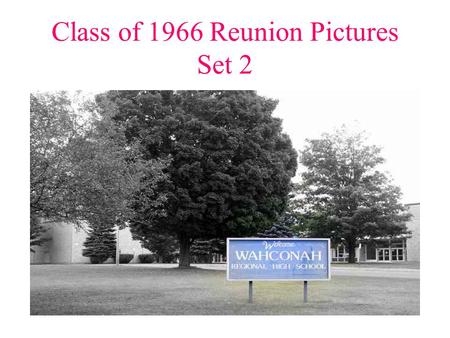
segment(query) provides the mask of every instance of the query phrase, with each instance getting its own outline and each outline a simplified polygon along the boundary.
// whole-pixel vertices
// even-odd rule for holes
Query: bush
[[[91,264],[101,264],[105,262],[108,258],[109,257],[103,256],[89,256]]]
[[[211,264],[212,262],[212,255],[194,255],[196,256],[191,256],[191,261],[192,263],[205,264]]]
[[[140,263],[151,263],[155,262],[155,258],[153,254],[140,254],[138,256]]]
[[[134,254],[120,254],[119,261],[120,264],[127,264],[134,258]]]
[[[162,263],[177,263],[178,254],[168,254],[161,257],[162,261]]]

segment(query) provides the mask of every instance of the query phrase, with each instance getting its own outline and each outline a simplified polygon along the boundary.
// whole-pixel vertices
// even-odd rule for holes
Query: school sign
[[[305,281],[316,280],[330,280],[330,241],[329,239],[265,238],[227,238],[227,279],[231,281],[280,280],[288,281],[291,280],[301,280]]]

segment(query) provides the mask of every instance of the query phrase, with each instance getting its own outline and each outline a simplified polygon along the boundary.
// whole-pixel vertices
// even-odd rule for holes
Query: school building
[[[406,204],[408,211],[412,216],[406,225],[411,234],[398,236],[393,238],[385,238],[363,239],[359,240],[359,244],[356,250],[356,260],[361,263],[380,262],[387,262],[391,263],[409,261],[420,262],[420,203]],[[340,244],[331,249],[332,258],[333,262],[348,262],[348,253],[344,244]]]
[[[406,204],[412,216],[411,220],[407,222],[407,227],[412,233],[407,235],[398,236],[394,238],[378,238],[367,240],[363,239],[359,241],[358,247],[356,250],[356,258],[358,262],[385,262],[420,261],[420,203]],[[32,247],[36,251],[30,253],[30,262],[33,264],[57,264],[90,263],[90,258],[82,256],[83,245],[87,236],[87,232],[83,229],[77,228],[69,223],[60,222],[56,223],[50,223],[46,225],[47,230],[44,235],[47,240],[40,246]],[[119,231],[119,249],[122,254],[134,254],[133,260],[129,263],[139,263],[138,255],[151,253],[148,250],[142,247],[140,242],[132,239],[130,230],[127,228]],[[348,262],[348,253],[344,245],[340,244],[331,249],[332,262]],[[219,255],[214,255],[213,262],[222,262],[224,258]]]
[[[85,263],[90,263],[90,258],[82,256],[83,245],[87,237],[87,232],[83,229],[77,228],[70,223],[60,222],[46,224],[47,231],[43,235],[46,240],[42,245],[33,247],[34,252],[30,252],[30,262],[33,264],[62,264]],[[132,239],[130,230],[127,228],[119,231],[119,249],[122,254],[135,254],[130,263],[139,263],[138,255],[151,253],[148,250],[142,247],[139,241]],[[112,262],[112,258],[105,262]]]

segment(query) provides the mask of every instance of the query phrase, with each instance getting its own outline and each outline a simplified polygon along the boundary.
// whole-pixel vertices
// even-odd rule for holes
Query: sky
[[[402,203],[420,203],[420,115],[419,96],[416,91],[376,91],[362,90],[308,91],[257,89],[258,94],[271,98],[280,100],[273,115],[282,119],[284,132],[289,135],[296,150],[300,151],[305,145],[305,139],[319,137],[326,132],[331,132],[344,124],[351,129],[363,130],[367,132],[369,142],[382,148],[381,154],[387,161],[379,168],[391,175],[394,184],[400,187],[403,194]],[[80,94],[84,99],[91,98],[99,92],[84,91]],[[300,165],[295,180],[299,182],[302,169]]]
[[[354,91],[339,90],[333,91],[294,91],[258,90],[258,94],[280,100],[273,115],[283,119],[283,129],[290,137],[296,150],[301,150],[305,144],[305,139],[318,137],[325,132],[330,132],[344,124],[353,129],[365,130],[369,137],[368,142],[382,148],[381,155],[387,160],[380,168],[391,175],[394,184],[400,186],[403,193],[402,203],[415,203],[420,202],[420,143],[419,132],[420,128],[419,99],[417,92],[413,91],[368,91],[364,90]],[[303,169],[299,167],[298,175]]]

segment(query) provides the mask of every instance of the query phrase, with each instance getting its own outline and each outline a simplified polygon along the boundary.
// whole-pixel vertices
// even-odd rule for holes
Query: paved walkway
[[[381,267],[378,265],[374,265],[373,267],[361,266],[342,266],[332,266],[332,275],[339,276],[349,276],[372,277],[395,278],[403,278],[420,279],[420,270],[413,268],[408,268],[400,267],[396,268],[391,266],[387,267]]]
[[[383,264],[372,264],[374,265],[366,264],[356,265],[333,264],[331,269],[332,273],[332,276],[346,276],[369,277],[396,278],[401,278],[420,279],[420,270],[417,266],[411,267],[400,264],[396,266],[393,264],[383,266]],[[212,270],[226,270],[226,264],[191,264],[192,266],[203,269]],[[178,266],[177,264],[154,264],[129,264],[125,266],[133,265],[134,266],[145,266],[151,268],[174,268]]]

